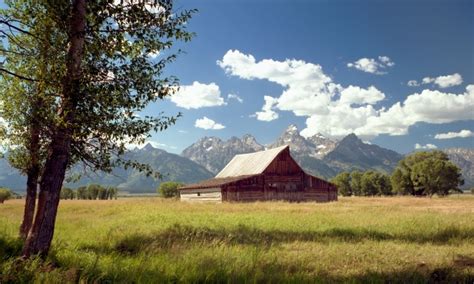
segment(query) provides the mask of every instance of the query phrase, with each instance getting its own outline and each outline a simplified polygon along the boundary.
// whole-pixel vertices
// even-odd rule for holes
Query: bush
[[[179,192],[178,187],[182,186],[183,184],[184,183],[176,182],[165,182],[161,183],[157,191],[162,197],[167,198],[179,197]]]
[[[114,187],[103,187],[102,185],[96,184],[91,184],[86,187],[82,186],[82,187],[77,188],[76,193],[77,199],[88,200],[95,200],[99,199],[100,200],[117,199],[118,191],[118,189]]]
[[[0,204],[3,204],[5,200],[12,198],[13,194],[10,189],[4,188],[0,188]]]

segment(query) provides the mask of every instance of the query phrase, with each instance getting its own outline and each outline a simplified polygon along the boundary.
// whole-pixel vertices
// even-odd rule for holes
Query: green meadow
[[[474,196],[459,195],[445,198],[424,198],[402,197],[370,198],[357,197],[343,198],[333,203],[295,203],[273,202],[245,203],[188,203],[158,198],[128,198],[110,201],[61,201],[52,251],[46,262],[35,260],[24,262],[18,260],[22,245],[17,239],[18,228],[21,221],[23,206],[23,200],[11,200],[0,206],[0,283],[19,282],[59,283],[78,282],[128,282],[148,283],[171,282],[216,282],[237,283],[260,282],[312,282],[426,282],[430,281],[472,283],[474,279]]]

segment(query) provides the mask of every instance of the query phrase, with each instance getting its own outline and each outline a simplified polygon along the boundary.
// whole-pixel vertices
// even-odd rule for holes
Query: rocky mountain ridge
[[[216,174],[237,154],[249,153],[264,150],[264,146],[258,143],[252,135],[246,134],[242,138],[232,137],[228,140],[224,141],[216,137],[203,137],[185,149],[183,151],[181,155],[191,160],[204,167],[209,171]]]
[[[252,135],[247,134],[240,138],[235,137],[225,140],[215,137],[203,137],[184,150],[181,155],[172,154],[160,149],[155,148],[149,144],[140,149],[136,148],[127,152],[125,158],[149,164],[156,170],[164,174],[164,181],[173,180],[189,183],[195,182],[212,177],[222,169],[235,155],[253,152],[285,145],[290,145],[292,155],[306,172],[325,178],[330,178],[342,171],[373,169],[390,173],[396,166],[399,160],[404,157],[400,153],[371,144],[365,143],[354,134],[349,135],[339,141],[332,140],[319,134],[306,138],[301,136],[296,126],[290,125],[274,142],[268,145],[261,145]],[[117,168],[111,174],[99,173],[86,176],[75,183],[66,185],[73,187],[95,183],[106,185],[116,186],[123,191],[136,192],[154,192],[160,182],[131,169],[127,170]],[[453,162],[461,168],[465,182],[465,188],[474,186],[474,149],[458,148],[450,148],[444,150]],[[24,188],[26,179],[15,170],[10,167],[5,159],[0,159],[0,186],[5,186],[20,191]]]
[[[461,168],[461,169],[465,183],[464,188],[470,188],[474,187],[474,149],[464,148],[448,148],[442,150],[447,154],[451,161]]]

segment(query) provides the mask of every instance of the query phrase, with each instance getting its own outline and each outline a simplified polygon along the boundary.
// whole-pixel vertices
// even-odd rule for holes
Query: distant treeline
[[[100,185],[96,184],[92,184],[87,186],[83,186],[76,189],[73,189],[65,187],[62,188],[60,198],[63,199],[68,199],[73,200],[71,199],[88,200],[100,200],[117,199],[118,189],[115,187],[104,187]]]
[[[452,163],[444,152],[438,151],[433,151],[429,152],[420,152],[409,155],[400,161],[397,167],[390,177],[386,174],[371,170],[364,172],[359,171],[343,172],[339,174],[331,180],[338,188],[339,194],[346,196],[404,195],[425,196],[431,196],[435,194],[440,196],[444,196],[454,192],[463,193],[459,188],[464,182],[461,176],[461,170],[456,165]]]

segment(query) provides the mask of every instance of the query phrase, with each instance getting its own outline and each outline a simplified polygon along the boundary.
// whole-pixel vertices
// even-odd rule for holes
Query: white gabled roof
[[[236,155],[216,176],[215,178],[221,178],[261,174],[278,155],[285,149],[290,146],[286,145],[283,146],[263,151],[253,153],[243,154]]]

